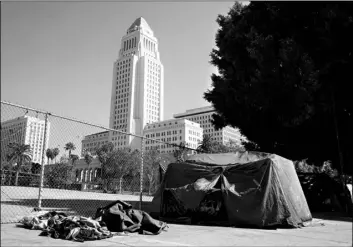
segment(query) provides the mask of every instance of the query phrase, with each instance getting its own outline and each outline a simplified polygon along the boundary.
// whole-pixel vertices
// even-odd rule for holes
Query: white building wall
[[[81,156],[83,156],[85,151],[87,151],[91,153],[93,155],[95,155],[96,148],[99,147],[108,142],[109,135],[109,131],[103,131],[105,132],[101,132],[90,135],[85,136],[83,140],[81,142]]]
[[[187,119],[199,123],[203,130],[204,134],[212,136],[212,139],[220,143],[225,144],[229,143],[231,139],[236,143],[240,144],[243,137],[238,129],[227,126],[220,130],[216,130],[213,126],[211,122],[212,116],[215,112],[214,108],[211,106],[207,106],[209,107],[205,107],[190,109],[183,113],[174,114],[175,119]]]
[[[158,42],[146,21],[141,16],[131,25],[126,34],[122,39],[118,58],[114,65],[113,74],[111,101],[110,120],[109,127],[115,129],[137,135],[143,135],[144,126],[149,123],[161,121],[163,117],[163,94],[164,72],[160,57],[158,50]],[[112,131],[109,136],[109,141],[112,141],[116,148],[121,148],[128,146],[134,149],[141,149],[141,139],[131,136],[125,136]],[[121,108],[121,103],[119,106],[119,99],[123,96],[125,101],[125,108]],[[125,115],[120,114],[122,109]],[[123,120],[123,125],[119,122]]]
[[[185,119],[172,119],[149,124],[147,124],[144,129],[144,137],[154,139],[152,140],[146,140],[144,146],[147,151],[153,148],[158,148],[161,153],[169,153],[174,151],[177,147],[168,144],[180,145],[181,143],[185,143],[189,148],[193,149],[197,149],[199,144],[202,139],[203,131],[199,124]],[[164,143],[156,142],[158,141],[162,141]]]
[[[15,143],[30,145],[32,153],[32,162],[41,164],[42,160],[43,148],[45,151],[48,147],[50,132],[50,122],[47,122],[46,143],[44,143],[44,139],[45,121],[38,118],[27,116],[24,116],[6,121],[1,123],[1,156],[4,157],[9,150],[7,145],[12,142],[17,142]],[[45,163],[47,163],[47,159],[45,155]]]

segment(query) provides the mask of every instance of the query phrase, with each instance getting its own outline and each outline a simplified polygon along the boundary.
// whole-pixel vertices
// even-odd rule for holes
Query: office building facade
[[[214,108],[211,105],[206,107],[196,108],[188,110],[183,113],[173,114],[174,118],[179,119],[186,119],[200,124],[201,128],[203,128],[203,134],[211,136],[213,140],[226,145],[232,142],[239,145],[241,143],[241,139],[244,138],[240,133],[239,129],[227,126],[220,130],[215,129],[211,122],[212,116],[215,112]]]
[[[163,120],[164,69],[160,59],[158,48],[158,41],[153,32],[144,18],[140,17],[134,21],[122,38],[118,58],[114,64],[111,100],[109,127],[121,131],[142,136],[145,125],[151,123]],[[112,131],[109,134],[109,140],[113,143],[116,148],[122,148],[128,146],[134,149],[141,149],[141,139],[130,135],[129,136]]]
[[[32,162],[42,164],[42,158],[43,148],[45,151],[48,147],[50,132],[50,123],[48,120],[47,124],[46,139],[44,144],[44,139],[45,121],[35,117],[27,116],[24,116],[1,122],[1,158],[6,157],[6,154],[10,151],[8,146],[10,143],[14,143],[30,145],[31,148]],[[47,164],[47,158],[45,157],[45,161]]]
[[[198,146],[202,139],[203,134],[203,130],[198,123],[194,122],[184,119],[172,119],[145,125],[144,130],[144,137],[154,139],[152,140],[145,140],[144,149],[148,151],[154,148],[158,149],[162,153],[170,153],[179,147],[167,144],[172,144],[179,145],[183,143],[188,147],[192,149],[197,149]],[[167,143],[161,143],[156,141],[162,141]]]

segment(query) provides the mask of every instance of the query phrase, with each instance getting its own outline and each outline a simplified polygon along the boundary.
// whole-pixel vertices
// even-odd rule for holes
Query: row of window
[[[113,144],[116,146],[126,146],[127,141],[126,143],[126,141],[122,142],[117,142]]]
[[[194,130],[190,130],[187,132],[191,135],[197,136],[200,137],[201,136],[200,132],[192,131]]]
[[[122,89],[129,89],[129,83],[120,83],[122,84],[117,84],[116,89],[117,90]],[[126,91],[128,90],[124,90]]]
[[[124,132],[127,132],[127,128],[126,130],[127,124],[121,124],[120,125],[116,125],[115,124],[114,129]],[[115,132],[114,134],[113,132],[113,135],[117,135],[118,133],[119,132]]]
[[[127,103],[125,104],[119,104],[115,106],[115,109],[121,109],[125,108],[127,111],[128,104]]]
[[[144,47],[148,49],[150,51],[156,52],[154,51],[156,51],[156,47],[155,43],[149,40],[150,39],[143,38],[143,43]]]
[[[126,107],[125,109],[120,109],[116,111],[115,112],[115,118],[116,120],[118,116],[119,118],[118,114],[122,114],[127,116],[128,109],[127,111]]]
[[[129,66],[130,66],[131,58],[127,59],[126,59],[122,61],[118,62],[118,66],[122,66],[120,65],[124,66],[125,64]]]
[[[83,145],[84,149],[86,147],[93,147],[91,146],[95,147],[99,145],[103,145],[103,144],[108,142],[106,141],[96,141],[98,142],[84,143]]]
[[[178,131],[179,130],[167,131],[154,133],[148,134],[147,133],[146,138],[151,138],[163,136],[175,135],[178,134],[179,131],[179,134],[182,134],[182,130],[181,129]]]
[[[128,92],[129,88],[127,88],[125,89],[117,90],[116,93],[116,98],[118,97],[122,98],[123,97],[127,97],[129,96]]]
[[[123,69],[127,70],[127,68],[130,72],[130,63],[125,63],[127,64],[123,63],[125,64],[121,63],[118,63],[117,70],[125,70]]]
[[[128,40],[124,41],[123,51],[124,51],[128,50],[137,46],[136,41],[137,43],[136,37],[135,37],[133,38],[132,38]]]
[[[122,125],[118,125],[114,126],[114,129],[124,132],[127,132],[127,124],[120,124]],[[113,132],[113,136],[118,136],[122,135],[120,132]],[[123,133],[124,137],[125,135]]]
[[[127,136],[125,135],[120,135],[116,137],[113,137],[112,140],[114,141],[119,140],[123,140],[127,139]]]
[[[127,119],[120,119],[116,121],[114,121],[114,125],[118,124],[127,123]]]
[[[128,116],[128,114],[126,113],[122,114],[120,114],[115,116],[114,118],[116,119],[114,120],[122,118],[127,118]]]

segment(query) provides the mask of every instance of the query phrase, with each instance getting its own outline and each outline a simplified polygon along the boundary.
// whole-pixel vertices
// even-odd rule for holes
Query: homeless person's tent
[[[300,184],[292,161],[273,154],[253,152],[239,152],[226,154],[200,154],[189,157],[187,161],[180,163],[173,163],[169,164],[159,191],[155,195],[153,204],[160,204],[160,215],[162,221],[175,221],[191,223],[217,223],[238,226],[269,227],[274,226],[286,226],[299,227],[311,221],[312,217]]]

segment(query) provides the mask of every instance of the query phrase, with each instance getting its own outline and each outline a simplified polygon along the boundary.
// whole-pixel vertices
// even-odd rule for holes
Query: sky
[[[170,119],[174,114],[183,112],[189,109],[211,105],[203,99],[203,93],[211,86],[210,75],[217,70],[210,64],[210,53],[215,46],[215,36],[218,29],[217,18],[218,14],[226,14],[235,2],[86,2],[1,2],[1,100],[7,101],[108,127],[114,62],[118,57],[121,39],[125,34],[128,27],[140,16],[144,17],[158,39],[161,60],[164,66],[164,119]]]
[[[203,98],[203,94],[211,85],[210,74],[216,70],[209,63],[209,55],[215,44],[215,37],[218,27],[216,20],[218,14],[226,14],[234,2],[199,2],[195,3],[177,2],[162,3],[152,2],[36,2],[2,2],[1,52],[1,99],[99,124],[108,126],[113,68],[113,63],[117,59],[121,39],[135,19],[141,16],[148,22],[159,41],[161,60],[165,69],[165,99],[164,113],[165,119],[172,118],[173,114],[183,112],[188,109],[210,105]]]

